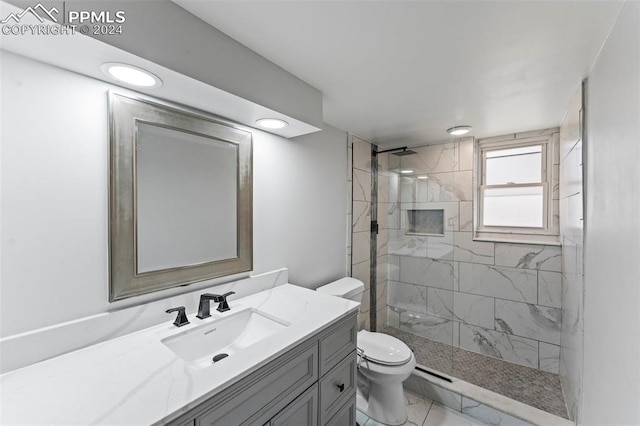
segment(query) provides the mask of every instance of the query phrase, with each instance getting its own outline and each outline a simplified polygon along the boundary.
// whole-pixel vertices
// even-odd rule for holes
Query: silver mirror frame
[[[250,271],[253,265],[252,239],[253,235],[252,140],[252,133],[223,122],[213,116],[166,103],[160,103],[146,99],[125,96],[109,91],[108,99],[110,151],[109,248],[110,259],[109,302],[205,280]],[[238,145],[237,218],[237,257],[137,274],[136,201],[136,131],[138,122],[144,122],[217,139]]]

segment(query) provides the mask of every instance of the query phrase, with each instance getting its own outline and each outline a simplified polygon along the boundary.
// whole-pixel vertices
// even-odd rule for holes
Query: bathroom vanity
[[[230,300],[231,310],[223,313],[216,312],[204,320],[196,319],[195,312],[187,310],[191,324],[179,328],[174,326],[170,316],[165,323],[0,375],[3,402],[0,420],[2,424],[98,424],[245,425],[355,425],[356,344],[358,304],[303,288],[286,284],[237,300]],[[224,334],[216,334],[239,323],[239,334],[232,329],[230,344],[224,348],[228,356],[216,362],[204,361],[196,339],[211,337],[210,344],[215,345],[226,338]],[[273,321],[275,329],[267,329]]]
[[[208,425],[212,424],[231,425],[340,425],[349,426],[355,424],[356,348],[356,315],[351,315],[328,329],[319,333],[222,392],[171,422],[172,425]]]

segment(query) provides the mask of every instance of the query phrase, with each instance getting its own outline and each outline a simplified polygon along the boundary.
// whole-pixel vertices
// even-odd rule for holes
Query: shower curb
[[[481,422],[491,425],[497,424],[519,426],[529,425],[552,426],[574,426],[574,422],[552,414],[467,382],[454,378],[450,378],[450,382],[415,369],[411,376],[404,383],[404,387],[426,398],[430,399]]]

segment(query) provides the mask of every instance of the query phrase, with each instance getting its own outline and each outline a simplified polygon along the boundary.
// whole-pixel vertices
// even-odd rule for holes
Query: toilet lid
[[[376,363],[387,365],[401,365],[407,363],[411,358],[412,353],[408,346],[398,339],[386,334],[361,330],[357,336],[357,345],[360,352],[368,359]]]

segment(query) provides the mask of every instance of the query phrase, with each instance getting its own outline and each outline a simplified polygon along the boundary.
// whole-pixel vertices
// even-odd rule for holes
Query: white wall
[[[587,99],[587,134],[585,140],[586,158],[585,278],[583,423],[589,425],[640,425],[640,293],[640,3],[627,0],[588,80]]]
[[[0,230],[0,336],[6,336],[125,307],[139,304],[210,286],[213,282],[201,283],[108,304],[108,140],[106,91],[114,86],[2,51],[1,207]],[[346,200],[346,172],[345,133],[325,125],[326,130],[291,141],[260,131],[254,131],[254,274],[290,267],[290,282],[311,288],[344,275],[345,250],[344,239]]]

